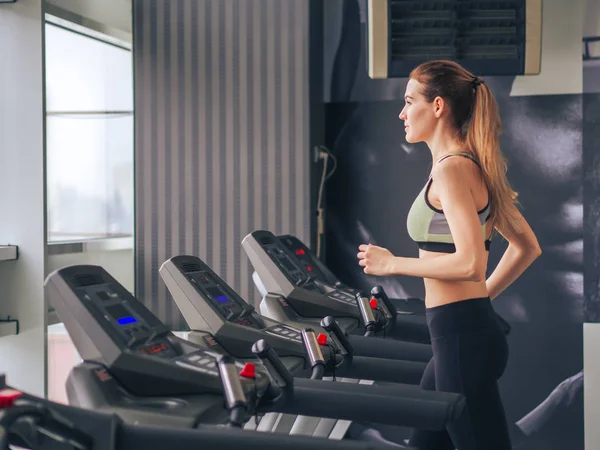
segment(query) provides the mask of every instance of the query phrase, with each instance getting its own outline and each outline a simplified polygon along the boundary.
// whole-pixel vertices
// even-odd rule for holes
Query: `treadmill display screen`
[[[219,303],[229,303],[229,300],[227,296],[217,287],[210,287],[206,288],[207,292]]]
[[[280,260],[284,267],[289,270],[292,271],[296,270],[296,267],[290,262],[288,258],[281,258]]]
[[[138,351],[141,353],[148,355],[153,355],[161,353],[169,350],[169,347],[164,343],[157,343],[159,344],[155,344],[140,348]]]
[[[158,340],[158,341],[138,347],[135,351],[141,354],[153,357],[164,359],[169,359],[174,358],[178,356],[178,354],[168,341],[164,340]]]
[[[131,312],[122,305],[120,304],[116,304],[106,307],[106,312],[121,325],[125,325],[130,323],[137,322],[136,318],[132,316]]]
[[[253,323],[248,319],[243,319],[241,320],[235,322],[235,323],[242,326],[253,327],[255,327],[255,324]]]
[[[125,325],[137,322],[137,320],[135,317],[131,316],[125,316],[127,317],[122,317],[116,320],[121,325]]]

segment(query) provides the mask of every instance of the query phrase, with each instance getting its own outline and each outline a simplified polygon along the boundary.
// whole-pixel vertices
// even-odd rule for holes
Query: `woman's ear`
[[[440,118],[443,114],[445,110],[445,102],[443,98],[438,96],[433,100],[434,114],[436,118]]]

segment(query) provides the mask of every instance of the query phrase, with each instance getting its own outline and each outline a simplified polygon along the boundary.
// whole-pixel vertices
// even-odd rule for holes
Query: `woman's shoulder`
[[[452,155],[453,156],[444,158],[436,165],[432,171],[432,177],[436,179],[436,181],[450,181],[448,182],[456,181],[477,183],[481,175],[481,171],[478,165],[473,162],[470,158],[457,155],[456,156]]]

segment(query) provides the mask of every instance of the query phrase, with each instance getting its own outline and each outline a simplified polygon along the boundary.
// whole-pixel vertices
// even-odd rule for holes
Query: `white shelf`
[[[10,260],[14,260],[18,259],[18,246],[14,245],[0,245],[0,261]]]
[[[12,335],[16,335],[17,333],[17,323],[15,322],[0,322],[0,337]]]
[[[116,237],[100,239],[80,240],[76,240],[61,242],[52,242],[48,243],[48,255],[55,255],[81,253],[94,252],[120,251],[123,250],[132,250],[134,246],[133,236],[125,236],[123,237]]]
[[[14,260],[18,259],[18,246],[14,245],[0,245],[0,261]],[[16,335],[18,331],[18,323],[15,321],[2,321],[3,317],[0,316],[0,337],[8,336],[12,335]]]

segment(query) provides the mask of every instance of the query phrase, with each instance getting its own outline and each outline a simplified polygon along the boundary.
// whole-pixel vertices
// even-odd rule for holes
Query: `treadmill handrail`
[[[87,410],[54,402],[25,393],[19,401],[32,405],[39,409],[44,409],[61,418],[76,430],[78,434],[89,437],[93,444],[94,450],[127,450],[133,448],[143,448],[147,450],[162,450],[175,447],[179,450],[196,450],[200,448],[244,448],[248,450],[304,450],[308,448],[316,450],[386,450],[389,446],[371,442],[342,441],[311,437],[274,434],[208,425],[200,425],[194,429],[184,429],[126,424],[114,414]],[[23,431],[33,433],[34,437],[41,435],[49,436],[40,428],[28,421],[28,429],[10,430],[16,433]],[[39,450],[53,450],[57,442],[50,439],[40,439]],[[21,438],[16,444],[21,444],[25,441],[21,435],[7,434],[10,439]]]

